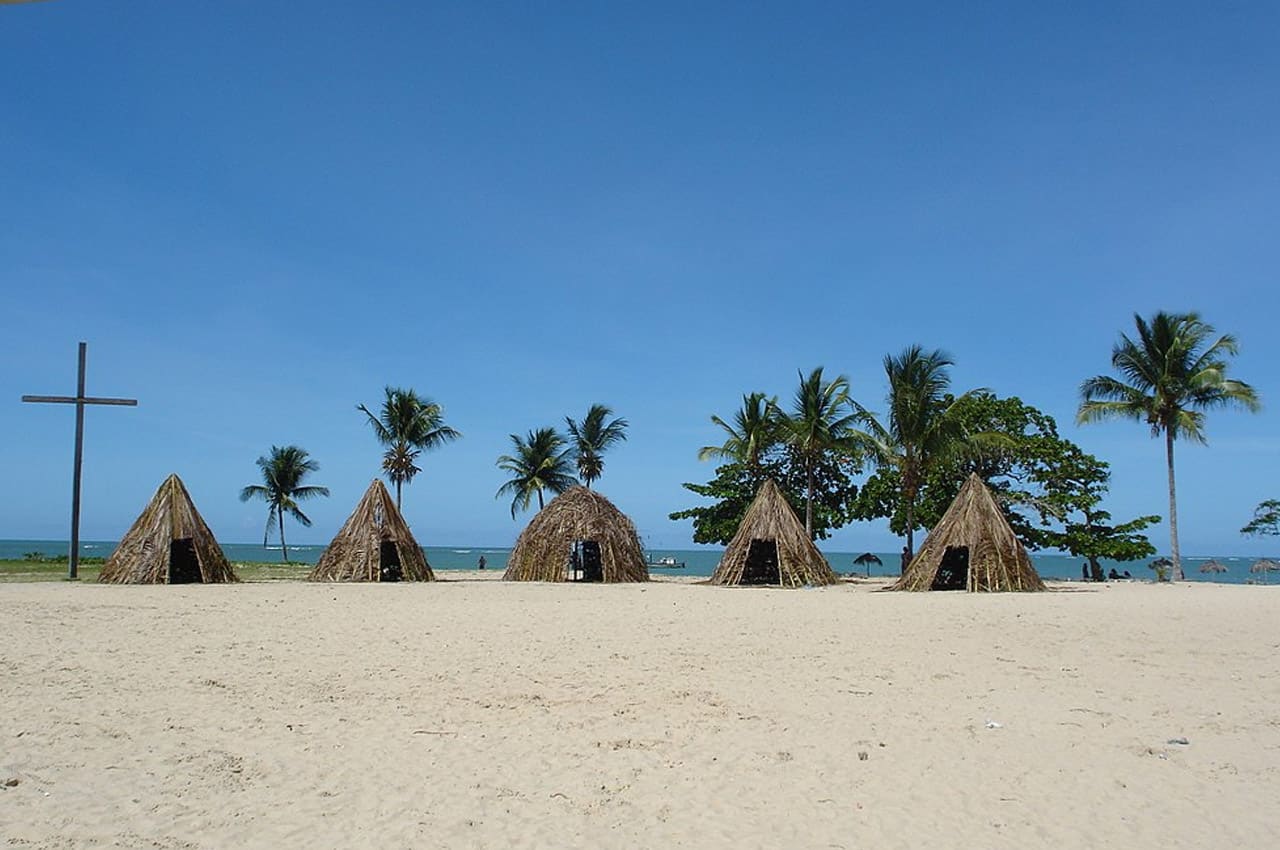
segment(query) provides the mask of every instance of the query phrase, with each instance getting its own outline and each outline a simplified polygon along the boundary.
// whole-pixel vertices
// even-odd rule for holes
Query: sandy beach
[[[699,847],[1273,847],[1280,838],[1280,589],[1235,586],[1119,584],[1023,595],[877,594],[875,583],[796,591],[712,588],[668,580],[629,586],[514,584],[448,572],[431,585],[336,585],[266,582],[227,586],[114,587],[57,583],[0,585],[0,832],[9,847]]]

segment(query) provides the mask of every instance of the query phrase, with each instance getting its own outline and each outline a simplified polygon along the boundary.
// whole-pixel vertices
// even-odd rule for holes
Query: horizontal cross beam
[[[64,403],[73,404],[77,403],[102,405],[137,406],[137,399],[104,398],[96,397],[73,397],[25,395],[21,397],[22,402],[43,403]]]

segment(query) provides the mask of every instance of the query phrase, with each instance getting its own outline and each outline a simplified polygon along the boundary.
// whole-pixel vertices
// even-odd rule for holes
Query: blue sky
[[[260,535],[265,508],[235,498],[271,444],[298,443],[312,452],[334,497],[310,505],[314,528],[292,530],[291,541],[326,543],[377,471],[380,452],[354,405],[377,403],[384,383],[411,386],[440,402],[465,439],[430,455],[404,497],[407,516],[424,544],[508,544],[522,527],[494,497],[507,437],[607,402],[631,422],[630,440],[608,457],[600,489],[631,515],[652,547],[686,545],[691,531],[665,514],[695,503],[679,484],[712,476],[695,451],[717,437],[708,415],[727,415],[754,388],[789,397],[801,368],[848,374],[860,401],[882,407],[881,357],[916,342],[952,353],[955,385],[1019,396],[1056,416],[1064,433],[1114,465],[1111,508],[1117,517],[1166,512],[1162,445],[1133,423],[1073,426],[1079,380],[1107,369],[1110,347],[1135,312],[1196,310],[1243,345],[1235,370],[1264,394],[1263,414],[1214,413],[1209,448],[1179,446],[1182,546],[1188,554],[1259,554],[1270,547],[1237,534],[1259,500],[1280,497],[1276,319],[1280,205],[1280,8],[1273,4],[1084,3],[1049,12],[1032,4],[575,3],[557,4],[256,2],[112,4],[56,0],[0,8],[0,277],[5,295],[0,378],[0,537],[65,538],[70,484],[71,409],[19,404],[21,393],[71,393],[77,340],[90,342],[89,392],[139,397],[138,409],[91,409],[86,438],[84,537],[118,537],[167,473],[179,471],[220,539],[247,543]],[[897,551],[883,523],[860,523],[835,534],[832,549]]]

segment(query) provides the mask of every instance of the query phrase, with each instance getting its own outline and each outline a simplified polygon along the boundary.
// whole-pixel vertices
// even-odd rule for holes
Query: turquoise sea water
[[[433,569],[455,570],[476,568],[482,554],[490,570],[503,570],[510,550],[505,547],[426,547],[425,552]],[[668,557],[686,566],[672,569],[651,567],[652,574],[710,576],[722,555],[721,549],[683,550],[653,549],[646,553],[652,562]],[[1206,575],[1199,573],[1200,566],[1211,559],[1203,557],[1183,558],[1188,581],[1209,581],[1221,583],[1243,584],[1262,577],[1250,573],[1249,568],[1257,559],[1250,557],[1221,557],[1215,558],[1229,569],[1227,573]],[[21,559],[25,553],[34,552],[52,556],[64,556],[68,548],[68,541],[0,540],[0,560]],[[1070,556],[1032,553],[1033,562],[1043,578],[1080,580],[1081,560]],[[223,544],[224,552],[231,561],[271,562],[282,560],[279,547],[264,548],[256,544]],[[823,550],[824,554],[836,572],[865,574],[865,570],[853,563],[856,553]],[[1146,561],[1129,563],[1102,561],[1104,570],[1130,571],[1135,579],[1150,579],[1155,576]],[[291,545],[288,550],[291,562],[316,563],[325,547],[320,545]],[[81,557],[107,557],[115,547],[116,541],[81,541]],[[884,564],[872,565],[871,576],[897,575],[899,556],[895,553],[877,553]],[[1280,573],[1265,577],[1272,583],[1280,583]]]

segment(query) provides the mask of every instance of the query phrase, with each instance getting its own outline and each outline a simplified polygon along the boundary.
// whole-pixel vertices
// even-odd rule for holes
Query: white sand
[[[269,583],[216,587],[110,587],[56,583],[0,586],[0,779],[20,782],[0,791],[0,833],[11,847],[691,847],[1203,847],[1272,848],[1280,840],[1280,588],[1122,585],[1031,595],[889,594],[851,585],[816,591],[721,589],[662,581],[643,586],[553,586],[453,580],[427,585],[345,586]]]

